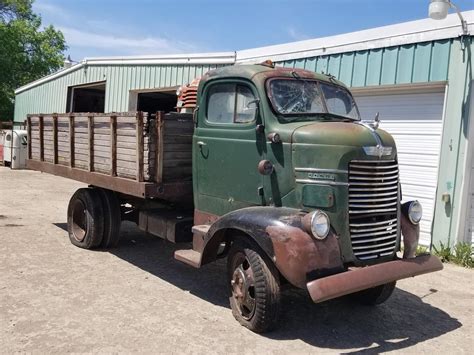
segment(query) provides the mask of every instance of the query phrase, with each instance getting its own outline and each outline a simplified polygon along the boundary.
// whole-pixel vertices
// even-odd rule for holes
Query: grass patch
[[[447,262],[452,263],[468,268],[473,268],[474,266],[473,249],[470,243],[460,243],[456,244],[453,248],[440,242],[440,245],[437,247],[433,245],[434,254],[440,258],[442,262]]]

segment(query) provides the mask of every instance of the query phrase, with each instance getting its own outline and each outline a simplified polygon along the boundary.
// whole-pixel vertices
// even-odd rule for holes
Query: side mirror
[[[255,120],[258,116],[259,110],[259,105],[260,99],[257,98],[248,102],[244,109],[244,111],[253,111],[253,117]]]
[[[258,109],[258,105],[260,101],[260,99],[256,98],[256,99],[249,101],[246,106],[246,109],[250,110],[251,109]]]

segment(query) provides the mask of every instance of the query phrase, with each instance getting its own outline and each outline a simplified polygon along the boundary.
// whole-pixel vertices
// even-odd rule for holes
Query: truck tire
[[[280,310],[280,289],[278,273],[271,261],[267,262],[260,254],[257,247],[249,243],[241,240],[236,240],[233,244],[229,252],[227,263],[228,277],[228,284],[230,287],[230,303],[233,315],[240,324],[257,333],[262,333],[270,330],[275,327],[278,321]]]
[[[353,294],[354,298],[360,303],[364,305],[369,305],[369,306],[381,304],[387,300],[392,294],[394,290],[396,285],[396,281],[389,283],[372,288],[361,291]]]
[[[76,191],[69,201],[67,219],[69,239],[73,245],[87,249],[92,249],[98,247],[102,241],[104,226],[102,203],[99,194],[94,189],[86,188],[81,188]]]
[[[104,229],[102,241],[100,246],[107,249],[116,247],[119,241],[120,237],[121,215],[120,204],[118,199],[114,192],[110,190],[99,188],[94,188],[98,193],[101,199],[103,211],[104,221]]]

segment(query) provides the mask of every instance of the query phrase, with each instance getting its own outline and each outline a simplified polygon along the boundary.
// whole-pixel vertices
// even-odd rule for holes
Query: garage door
[[[422,204],[424,212],[423,218],[420,224],[420,244],[429,245],[431,240],[431,226],[433,217],[434,205],[437,183],[439,156],[441,144],[444,92],[436,93],[397,94],[381,95],[369,95],[355,94],[363,120],[372,120],[378,111],[380,115],[381,123],[380,127],[393,135],[397,144],[400,173],[400,178],[402,186],[403,201],[418,200]]]

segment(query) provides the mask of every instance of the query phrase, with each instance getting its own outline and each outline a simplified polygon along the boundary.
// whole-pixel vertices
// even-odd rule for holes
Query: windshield
[[[348,91],[342,87],[324,83],[313,80],[293,79],[276,79],[269,82],[269,96],[275,110],[279,113],[285,116],[306,116],[328,114],[339,116],[354,120],[359,120],[359,114],[355,103],[352,97]]]

